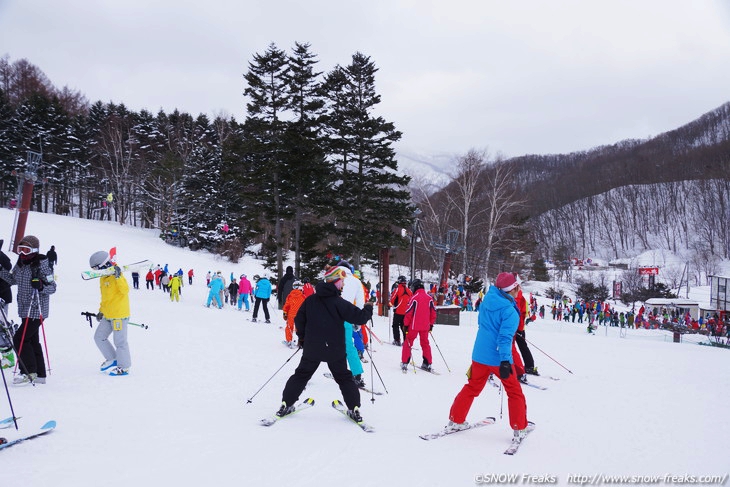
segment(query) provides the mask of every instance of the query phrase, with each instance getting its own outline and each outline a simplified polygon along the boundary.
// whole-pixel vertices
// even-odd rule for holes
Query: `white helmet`
[[[100,268],[109,262],[109,253],[105,251],[98,251],[91,255],[89,259],[89,266],[92,268]]]

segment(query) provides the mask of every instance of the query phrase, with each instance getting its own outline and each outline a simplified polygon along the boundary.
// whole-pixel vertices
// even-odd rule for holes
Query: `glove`
[[[374,296],[372,296],[369,300],[369,302],[374,304],[375,302],[376,304],[377,298]]]
[[[31,287],[36,290],[40,291],[43,287],[42,281],[37,277],[35,277],[31,279]]]
[[[518,330],[516,333],[516,335],[520,336],[523,339],[525,339],[526,335],[524,330]]]
[[[511,375],[512,371],[512,366],[509,361],[502,361],[500,364],[499,374],[501,379],[506,379]]]
[[[431,324],[430,327],[429,331],[432,331],[433,330],[433,326],[435,325]]]
[[[299,339],[298,342],[298,348],[303,349],[304,347],[304,341],[303,339]]]
[[[97,321],[101,321],[104,317],[103,313],[102,312],[98,312],[100,313],[97,313],[96,318]]]
[[[121,276],[122,272],[122,270],[118,265],[114,265],[114,274],[117,279]]]

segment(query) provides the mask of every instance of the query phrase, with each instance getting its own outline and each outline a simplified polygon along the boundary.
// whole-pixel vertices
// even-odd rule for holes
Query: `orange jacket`
[[[292,289],[287,298],[282,308],[282,312],[286,314],[287,325],[293,326],[295,317],[301,305],[304,301],[305,297],[302,291],[298,289]]]

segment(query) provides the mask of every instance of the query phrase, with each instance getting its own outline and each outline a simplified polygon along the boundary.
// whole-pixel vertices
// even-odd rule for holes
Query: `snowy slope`
[[[476,313],[462,313],[460,327],[437,326],[433,333],[451,373],[434,346],[435,365],[443,375],[399,372],[400,349],[376,343],[373,357],[389,393],[375,398],[362,394],[363,416],[378,432],[366,435],[328,406],[340,394],[334,382],[317,373],[304,393],[316,399],[315,407],[265,429],[257,421],[277,410],[283,385],[299,361],[296,355],[248,405],[246,401],[293,353],[282,345],[281,314],[274,311],[272,325],[246,322],[247,314],[229,309],[208,309],[202,306],[207,295],[203,276],[207,270],[252,274],[264,271],[258,261],[246,260],[236,266],[205,253],[193,253],[163,244],[152,231],[31,212],[27,231],[39,237],[44,251],[54,244],[59,252],[58,285],[45,326],[52,370],[46,385],[9,388],[22,431],[30,431],[50,418],[59,421],[56,432],[0,452],[0,466],[25,486],[133,486],[159,485],[280,486],[433,486],[474,485],[478,475],[511,473],[554,476],[556,485],[567,485],[569,475],[619,474],[630,475],[725,475],[728,470],[722,456],[730,430],[724,418],[724,403],[730,395],[730,351],[684,343],[676,344],[664,335],[631,332],[622,340],[615,329],[600,329],[595,337],[587,335],[582,325],[540,320],[528,326],[528,340],[572,371],[572,375],[533,347],[539,370],[562,380],[540,379],[550,390],[525,389],[529,418],[538,425],[514,458],[501,454],[510,441],[506,400],[502,406],[498,390],[488,386],[474,404],[468,420],[496,415],[498,424],[425,443],[417,434],[436,431],[446,423],[451,401],[464,382],[476,329]],[[116,245],[122,263],[147,258],[176,270],[194,268],[197,276],[193,286],[184,286],[181,303],[173,303],[160,291],[132,290],[133,321],[150,327],[129,329],[134,364],[129,377],[108,377],[97,371],[103,359],[92,341],[93,332],[79,312],[98,310],[98,282],[83,282],[79,276],[92,252]],[[14,213],[0,209],[1,235],[9,242]],[[387,318],[375,318],[375,333],[386,341],[390,333]],[[380,391],[384,388],[366,363],[366,381]],[[6,398],[0,398],[0,417],[10,416]],[[14,438],[15,430],[0,430],[0,435]],[[18,319],[13,305],[10,316]]]

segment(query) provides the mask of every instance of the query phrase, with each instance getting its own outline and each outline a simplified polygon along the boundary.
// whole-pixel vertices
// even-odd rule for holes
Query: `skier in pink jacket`
[[[402,361],[401,368],[405,372],[411,359],[411,349],[417,336],[419,337],[423,356],[423,363],[420,368],[431,371],[432,358],[431,349],[428,335],[432,328],[437,316],[433,300],[424,290],[424,286],[421,280],[416,279],[412,282],[411,287],[414,293],[410,300],[404,316],[404,325],[406,332],[402,348]]]

